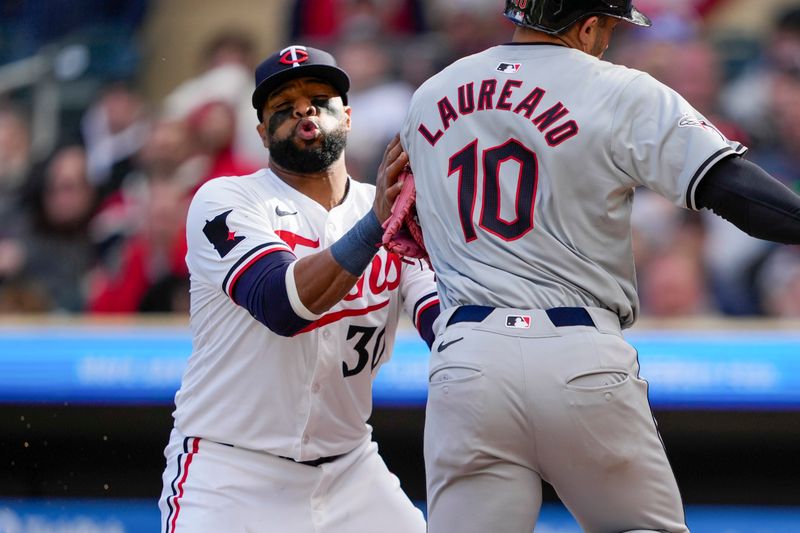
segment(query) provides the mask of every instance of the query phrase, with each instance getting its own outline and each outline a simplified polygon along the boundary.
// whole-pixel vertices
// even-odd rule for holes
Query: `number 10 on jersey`
[[[538,163],[536,154],[515,139],[510,139],[501,145],[483,150],[480,162],[478,142],[477,138],[449,158],[448,177],[458,175],[458,211],[462,228],[466,241],[470,242],[478,238],[473,219],[475,208],[480,171],[483,175],[482,203],[478,220],[480,228],[507,241],[518,240],[534,227],[533,219],[534,205],[538,182]],[[515,198],[513,203],[515,219],[507,220],[501,217],[502,192],[500,179],[501,168],[506,165],[514,165],[518,170]]]

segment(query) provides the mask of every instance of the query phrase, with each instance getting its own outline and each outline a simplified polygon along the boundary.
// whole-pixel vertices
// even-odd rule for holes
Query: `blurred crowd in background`
[[[157,99],[145,97],[140,81],[144,66],[138,38],[153,6],[145,0],[0,0],[0,313],[97,313],[186,312],[188,308],[188,275],[185,263],[185,214],[193,192],[207,180],[250,173],[266,165],[269,157],[255,130],[257,118],[250,104],[254,66],[272,50],[261,50],[247,31],[228,27],[207,36],[196,74]],[[682,94],[728,136],[751,147],[747,156],[800,193],[800,2],[785,2],[756,39],[715,34],[706,23],[710,14],[726,8],[726,0],[638,0],[637,5],[655,21],[651,29],[620,26],[605,59],[646,71]],[[501,0],[284,0],[285,34],[274,38],[275,46],[298,43],[330,49],[350,76],[353,125],[346,153],[348,169],[355,180],[372,181],[385,145],[398,130],[413,90],[426,78],[456,59],[510,39],[514,27],[502,17]],[[749,237],[713,214],[680,209],[645,189],[636,192],[634,215],[635,254],[643,317],[668,317],[706,315],[800,317],[800,247],[781,247]],[[762,2],[750,1],[747,9],[759,9]]]

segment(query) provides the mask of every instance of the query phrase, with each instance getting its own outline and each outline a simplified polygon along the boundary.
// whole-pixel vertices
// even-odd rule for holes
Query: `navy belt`
[[[341,454],[339,455],[329,456],[325,457],[321,457],[315,460],[301,461],[296,460],[290,457],[282,456],[276,456],[282,459],[288,460],[296,463],[315,467],[324,464],[332,462],[346,454]],[[217,443],[230,447],[235,447],[234,445],[226,443]]]
[[[323,457],[313,460],[303,461],[299,461],[289,457],[281,456],[277,456],[283,459],[289,460],[300,464],[317,467],[323,464],[330,463],[343,456],[344,454],[339,455]]]
[[[595,324],[587,310],[582,307],[559,307],[544,310],[555,327],[580,326],[588,326],[595,327]],[[447,322],[447,326],[458,323],[465,322],[482,322],[496,308],[487,306],[471,305],[465,305],[457,308]]]

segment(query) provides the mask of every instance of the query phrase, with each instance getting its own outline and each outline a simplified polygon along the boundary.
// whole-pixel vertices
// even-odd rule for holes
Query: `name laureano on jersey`
[[[523,116],[530,121],[542,133],[549,146],[554,147],[575,136],[579,130],[578,124],[572,119],[561,122],[571,112],[560,102],[550,104],[546,101],[547,91],[541,87],[527,88],[521,80],[507,79],[498,93],[499,79],[489,78],[478,83],[470,82],[461,85],[449,95],[444,95],[436,103],[441,124],[427,126],[424,122],[418,127],[418,131],[433,147],[456,120],[471,113],[493,110],[505,111]],[[515,73],[519,68],[519,64],[507,63],[500,63],[496,70],[503,73]]]

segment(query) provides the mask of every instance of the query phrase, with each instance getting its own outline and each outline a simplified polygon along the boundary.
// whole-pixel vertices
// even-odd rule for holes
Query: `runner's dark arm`
[[[735,155],[717,163],[702,180],[695,194],[695,202],[698,208],[706,208],[732,223],[749,235],[761,239],[787,244],[800,244],[800,196],[795,193],[756,164]]]

